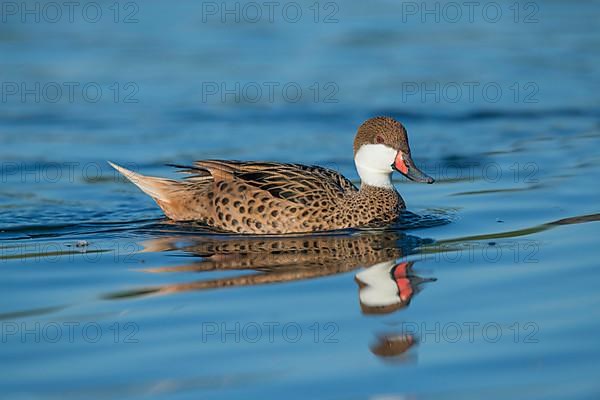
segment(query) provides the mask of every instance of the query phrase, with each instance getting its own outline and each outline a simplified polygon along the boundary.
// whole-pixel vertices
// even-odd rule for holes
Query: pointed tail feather
[[[160,203],[170,203],[173,198],[172,194],[183,185],[180,182],[170,179],[147,176],[145,176],[127,169],[111,162],[107,161],[109,164],[128,179],[144,192]]]

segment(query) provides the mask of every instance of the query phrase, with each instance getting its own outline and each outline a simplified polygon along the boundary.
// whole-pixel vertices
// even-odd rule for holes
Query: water
[[[6,12],[0,31],[3,94],[0,121],[2,171],[0,191],[1,391],[8,398],[277,398],[596,398],[600,392],[597,378],[600,273],[597,267],[600,127],[598,1],[521,3],[516,23],[511,2],[497,2],[504,15],[494,24],[476,13],[474,21],[422,20],[399,3],[380,1],[361,4],[336,3],[339,9],[320,2],[319,22],[315,24],[310,3],[299,3],[305,17],[295,24],[283,19],[221,23],[219,17],[203,15],[201,3],[181,2],[177,6],[121,3],[116,24],[110,2],[97,2],[105,17],[92,24],[76,13],[74,22],[24,22]],[[201,158],[262,159],[328,165],[356,181],[350,153],[354,132],[363,119],[380,114],[395,116],[407,125],[415,162],[438,180],[435,185],[416,185],[397,178],[396,184],[411,210],[398,225],[379,231],[349,231],[303,237],[251,238],[216,234],[194,224],[175,224],[166,220],[152,201],[113,172],[104,160],[112,160],[151,175],[175,176],[164,162],[184,163]],[[256,102],[250,90],[267,82],[302,88],[298,102],[276,90],[273,101],[264,92]],[[72,102],[64,89],[69,81],[103,91],[99,99],[76,89]],[[241,95],[206,94],[223,83]],[[40,83],[39,97],[22,93],[21,84],[36,92],[35,83]],[[52,94],[50,82],[64,88],[56,103]],[[132,11],[138,23],[122,23]],[[331,12],[338,23],[322,23]]]

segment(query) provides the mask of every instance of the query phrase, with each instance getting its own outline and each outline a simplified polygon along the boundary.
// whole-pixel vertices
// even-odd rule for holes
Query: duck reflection
[[[202,272],[217,271],[239,271],[239,275],[172,284],[152,288],[113,294],[109,298],[119,298],[153,294],[160,294],[286,282],[316,278],[362,269],[354,276],[358,286],[358,298],[362,314],[383,314],[395,312],[409,305],[411,300],[420,289],[422,284],[435,280],[421,278],[413,272],[414,262],[396,261],[414,253],[415,249],[432,241],[394,231],[367,231],[349,234],[296,236],[249,237],[222,236],[178,236],[155,239],[142,243],[145,252],[179,251],[192,258],[192,262],[184,265],[149,268],[142,270],[148,273]],[[371,351],[378,356],[387,357],[401,355],[416,343],[415,337],[391,334],[378,337],[377,343],[371,347]]]

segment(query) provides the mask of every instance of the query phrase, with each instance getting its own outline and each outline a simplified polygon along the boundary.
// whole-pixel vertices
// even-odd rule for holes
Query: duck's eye
[[[384,138],[382,136],[378,135],[376,137],[376,143],[378,143],[379,144],[384,143]]]

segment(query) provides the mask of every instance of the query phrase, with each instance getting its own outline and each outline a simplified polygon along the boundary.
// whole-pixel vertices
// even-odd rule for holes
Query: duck
[[[320,166],[277,162],[221,160],[213,159],[196,161],[191,165],[168,164],[188,176],[179,180],[143,175],[109,161],[110,165],[153,199],[168,218],[174,221],[191,221],[198,222],[220,231],[242,234],[269,234],[310,233],[355,228],[385,227],[395,221],[406,207],[405,202],[392,183],[391,176],[395,170],[413,181],[431,184],[435,180],[418,169],[412,159],[406,127],[392,117],[379,116],[367,120],[359,126],[354,139],[354,161],[361,183],[359,188],[337,171]]]

